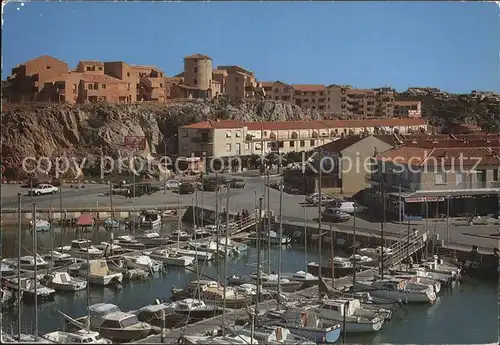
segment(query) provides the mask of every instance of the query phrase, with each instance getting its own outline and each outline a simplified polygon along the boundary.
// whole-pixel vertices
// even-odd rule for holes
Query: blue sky
[[[183,67],[183,56],[197,52],[212,56],[215,65],[240,65],[255,72],[259,81],[278,80],[298,84],[350,84],[357,87],[372,87],[390,85],[399,90],[412,86],[435,86],[450,92],[468,92],[472,89],[500,91],[499,49],[500,45],[499,8],[495,3],[410,2],[308,3],[295,2],[281,3],[168,3],[30,2],[7,4],[4,10],[2,79],[6,77],[14,65],[40,55],[48,54],[64,60],[73,68],[80,59],[94,59],[107,61],[122,60],[132,64],[158,65],[170,76],[179,73]]]

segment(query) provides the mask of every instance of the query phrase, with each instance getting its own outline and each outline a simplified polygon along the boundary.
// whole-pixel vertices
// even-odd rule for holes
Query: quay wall
[[[175,216],[177,215],[177,210],[184,210],[189,206],[185,205],[150,205],[144,206],[125,206],[113,207],[113,212],[109,206],[95,207],[81,207],[65,208],[62,212],[59,210],[41,208],[37,209],[36,216],[45,219],[57,220],[64,219],[72,219],[77,218],[81,215],[91,213],[96,220],[103,220],[114,215],[115,219],[122,220],[134,215],[139,215],[142,211],[153,210],[160,211],[166,216],[170,215]],[[1,214],[1,220],[4,225],[17,223],[17,209],[2,209]],[[21,212],[21,222],[28,222],[33,219],[31,210],[23,209]]]

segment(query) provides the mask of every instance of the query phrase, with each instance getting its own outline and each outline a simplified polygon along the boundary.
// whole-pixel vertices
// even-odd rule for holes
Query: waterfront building
[[[499,168],[500,164],[499,151],[500,142],[497,135],[496,139],[474,139],[460,138],[440,140],[420,140],[415,138],[410,142],[406,142],[377,156],[377,169],[367,175],[367,180],[372,186],[370,193],[370,205],[375,209],[379,209],[382,204],[381,191],[385,194],[384,200],[388,211],[399,217],[400,209],[403,216],[407,215],[427,217],[439,217],[444,214],[454,217],[468,215],[498,215],[500,188]]]
[[[427,131],[427,123],[422,119],[379,119],[375,120],[329,120],[307,121],[265,122],[241,122],[233,120],[207,121],[200,122],[180,127],[178,133],[179,156],[190,156],[225,157],[259,155],[266,155],[272,152],[278,152],[283,153],[309,151],[326,144],[344,137],[365,133],[370,134],[423,132]]]
[[[401,142],[396,134],[378,135],[371,135],[357,134],[333,141],[315,148],[314,163],[311,164],[313,168],[307,165],[301,165],[296,168],[291,168],[284,171],[283,176],[285,184],[301,190],[306,194],[317,192],[320,182],[322,187],[336,194],[343,194],[352,195],[363,189],[370,187],[370,184],[366,182],[365,175],[371,169],[371,165],[376,162],[373,158],[375,153],[386,151],[396,146]],[[321,180],[319,176],[320,161],[322,157],[328,157],[328,159],[323,159],[322,170]]]

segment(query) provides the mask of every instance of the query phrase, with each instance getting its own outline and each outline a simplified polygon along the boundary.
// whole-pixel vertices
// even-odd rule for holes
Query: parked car
[[[345,212],[350,214],[354,213],[355,208],[357,212],[361,212],[361,207],[354,202],[350,201],[340,201],[336,200],[336,201],[329,202],[326,206],[328,208],[334,209],[338,209]]]
[[[177,190],[179,188],[180,184],[180,182],[176,180],[169,180],[165,182],[165,188],[168,190]]]
[[[217,191],[219,188],[220,190],[220,184],[218,184],[216,180],[210,179],[208,180],[204,180],[203,183],[203,190],[206,191]]]
[[[237,178],[230,180],[228,185],[229,185],[230,188],[243,188],[245,187],[245,183],[243,179],[240,179]]]
[[[195,192],[195,188],[192,183],[184,182],[179,185],[178,193],[181,194],[191,194]]]
[[[44,194],[53,194],[57,192],[58,190],[58,188],[53,186],[49,184],[40,184],[35,188],[31,189],[28,191],[28,195],[34,195],[38,196]]]
[[[334,198],[326,194],[321,194],[321,201],[319,194],[312,198],[312,204],[314,204],[316,206],[320,205],[318,204],[324,205],[328,204],[337,200],[337,199]]]
[[[337,209],[328,208],[323,211],[321,215],[323,221],[324,220],[330,222],[344,222],[348,221],[351,217],[349,214],[341,210]]]

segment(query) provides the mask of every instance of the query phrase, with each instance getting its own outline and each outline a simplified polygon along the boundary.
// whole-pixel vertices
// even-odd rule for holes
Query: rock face
[[[268,101],[247,100],[234,105],[222,99],[211,103],[196,101],[162,104],[149,103],[129,105],[96,104],[76,106],[57,104],[53,105],[10,105],[5,107],[2,117],[2,163],[5,167],[4,176],[15,178],[24,178],[28,176],[23,169],[23,160],[28,157],[38,158],[43,157],[88,157],[90,162],[98,156],[105,155],[115,157],[126,152],[124,145],[125,136],[136,136],[145,137],[147,144],[144,154],[153,154],[164,151],[163,140],[176,134],[178,126],[209,119],[234,119],[244,121],[279,121],[321,118],[317,112],[307,112],[292,104]],[[169,149],[176,145],[175,140],[171,140],[167,146]]]

